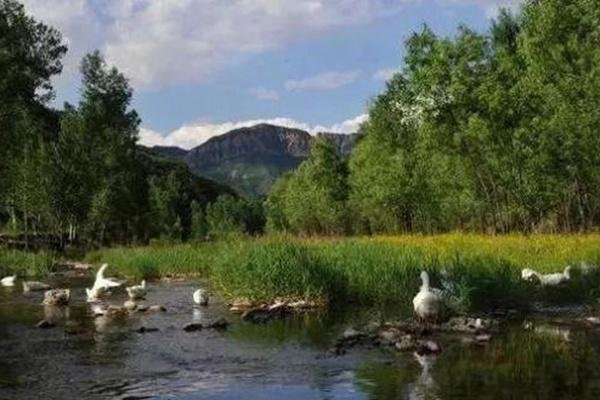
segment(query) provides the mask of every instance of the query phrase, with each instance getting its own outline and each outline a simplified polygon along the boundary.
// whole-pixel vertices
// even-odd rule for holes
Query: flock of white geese
[[[95,280],[91,288],[85,288],[88,303],[96,303],[108,298],[111,294],[111,290],[118,288],[124,285],[125,281],[114,278],[105,276],[109,264],[103,264],[96,273]],[[38,291],[45,291],[44,300],[44,305],[65,305],[69,303],[71,295],[70,289],[52,289],[51,286],[45,283],[36,281],[22,281],[23,292]],[[125,288],[128,295],[129,299],[133,301],[146,299],[147,291],[146,281],[142,280],[140,284],[129,286]],[[207,306],[209,302],[209,294],[207,290],[203,289],[198,289],[193,294],[192,298],[195,303],[202,306]],[[13,275],[0,279],[0,285],[7,287],[12,287],[16,285],[17,276]]]
[[[418,318],[424,321],[437,321],[444,308],[448,303],[453,301],[453,282],[449,279],[449,275],[444,269],[441,273],[443,289],[431,287],[429,275],[426,271],[421,272],[420,276],[422,283],[419,291],[413,300],[414,311]],[[122,286],[125,282],[112,277],[104,276],[109,264],[103,264],[97,272],[93,286],[86,289],[87,301],[93,303],[106,298],[111,295],[111,290]],[[521,270],[521,278],[527,282],[536,283],[542,286],[557,286],[570,282],[572,268],[568,265],[563,272],[547,274],[543,274],[528,268]],[[50,286],[42,282],[30,281],[23,281],[23,291],[38,291],[45,290],[44,304],[62,305],[69,303],[71,293],[69,289],[57,289],[51,290]],[[129,298],[134,301],[144,299],[147,293],[147,287],[144,279],[140,284],[126,287]],[[195,303],[202,306],[208,305],[209,295],[205,289],[198,289],[193,294],[192,298]],[[1,286],[14,286],[17,278],[14,274],[0,280]],[[593,268],[587,264],[583,264],[581,269],[583,273],[588,273]]]
[[[437,321],[439,318],[445,306],[449,306],[448,302],[452,301],[453,295],[452,284],[446,271],[442,270],[441,274],[442,278],[441,282],[444,289],[435,288],[431,288],[429,274],[425,271],[421,272],[421,278],[422,284],[418,293],[413,299],[413,305],[415,313],[420,320],[425,321]],[[549,287],[562,285],[568,283],[571,279],[572,266],[567,266],[562,272],[546,274],[540,273],[532,269],[526,268],[521,271],[521,278],[525,281],[534,284],[538,284],[544,287]],[[580,270],[583,274],[587,274],[597,267],[583,263]]]

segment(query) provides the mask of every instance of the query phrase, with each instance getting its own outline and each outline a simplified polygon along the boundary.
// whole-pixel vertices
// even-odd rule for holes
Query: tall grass
[[[0,277],[16,274],[23,277],[39,277],[44,276],[51,272],[54,265],[54,254],[47,252],[32,252],[0,248]]]
[[[600,235],[533,235],[487,236],[481,235],[449,234],[434,236],[418,236],[301,239],[293,237],[267,237],[256,239],[241,239],[212,243],[110,249],[94,252],[87,258],[94,262],[108,262],[125,275],[134,277],[157,277],[173,275],[195,275],[209,277],[218,291],[227,298],[241,297],[256,300],[269,300],[280,298],[321,300],[339,304],[352,303],[380,306],[394,305],[406,309],[410,308],[410,301],[420,286],[419,274],[422,269],[431,272],[433,284],[439,286],[440,270],[447,270],[458,288],[461,303],[466,310],[488,310],[498,308],[525,308],[537,301],[552,303],[585,302],[593,300],[600,296],[600,270],[585,276],[576,275],[569,284],[558,288],[540,288],[521,282],[520,275],[521,268],[533,268],[541,272],[560,272],[567,264],[578,265],[583,262],[600,266]]]
[[[171,245],[164,243],[143,247],[105,249],[91,252],[86,256],[86,260],[92,263],[107,263],[111,265],[111,270],[116,270],[126,276],[134,278],[154,278],[180,276],[199,276],[206,277],[214,264],[236,248],[240,244],[234,241],[220,241],[216,242]]]

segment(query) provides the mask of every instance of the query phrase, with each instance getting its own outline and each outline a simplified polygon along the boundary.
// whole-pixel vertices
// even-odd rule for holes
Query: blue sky
[[[190,148],[230,129],[263,121],[298,127],[314,132],[324,130],[348,133],[356,130],[364,115],[370,99],[383,89],[390,72],[401,67],[403,41],[426,22],[439,35],[452,35],[460,22],[478,30],[485,30],[499,6],[514,6],[514,0],[91,0],[25,0],[26,7],[35,17],[55,26],[63,32],[71,50],[65,62],[65,72],[56,82],[57,104],[67,101],[76,102],[78,94],[77,64],[83,54],[98,47],[110,63],[115,65],[129,77],[135,89],[135,107],[142,117],[141,142],[145,144],[175,145]]]

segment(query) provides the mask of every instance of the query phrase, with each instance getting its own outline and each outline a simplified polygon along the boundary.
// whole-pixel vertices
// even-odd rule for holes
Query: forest
[[[388,82],[386,90],[374,99],[370,107],[369,120],[362,128],[362,139],[346,163],[332,152],[332,147],[324,141],[315,144],[311,158],[294,173],[277,183],[267,200],[268,224],[273,229],[305,234],[440,232],[455,230],[489,233],[528,232],[576,232],[596,230],[600,221],[600,70],[600,3],[586,0],[529,1],[518,14],[502,11],[487,32],[480,33],[461,25],[453,37],[439,37],[426,26],[406,40],[401,70]]]
[[[275,231],[303,235],[324,235],[467,232],[494,233],[525,232],[559,233],[596,231],[600,222],[600,42],[600,3],[586,0],[528,1],[518,12],[502,11],[484,33],[460,25],[452,37],[440,37],[425,25],[405,41],[401,66],[384,91],[369,102],[369,119],[361,128],[361,138],[349,157],[341,157],[325,136],[315,139],[310,156],[298,169],[277,181],[266,198],[243,198],[221,184],[193,175],[184,164],[163,158],[137,144],[140,118],[131,105],[134,92],[126,76],[107,64],[99,51],[86,55],[80,62],[80,101],[57,109],[50,105],[55,95],[51,80],[62,72],[62,60],[68,49],[59,31],[31,18],[17,0],[0,0],[0,232],[29,235],[50,234],[64,241],[94,246],[137,243],[144,244],[153,239],[184,241],[241,232],[253,235]]]
[[[130,107],[133,91],[126,77],[115,68],[108,66],[99,51],[86,55],[80,63],[81,83],[79,104],[65,104],[61,111],[48,106],[55,95],[51,80],[62,71],[62,61],[67,49],[60,32],[28,16],[21,4],[13,0],[1,0],[0,5],[0,193],[0,226],[5,232],[30,236],[44,234],[59,237],[60,241],[85,245],[105,245],[113,243],[144,243],[153,238],[168,238],[184,240],[206,234],[204,213],[207,205],[221,195],[235,196],[230,189],[209,180],[192,175],[186,166],[160,157],[137,144],[140,119],[137,112]]]

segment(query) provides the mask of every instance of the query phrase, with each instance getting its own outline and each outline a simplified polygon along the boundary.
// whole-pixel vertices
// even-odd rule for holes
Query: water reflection
[[[432,373],[432,369],[437,357],[433,355],[421,355],[417,353],[412,353],[421,368],[421,372],[417,379],[413,384],[409,385],[410,387],[408,395],[408,400],[436,400],[441,398],[436,395],[437,389]]]
[[[63,323],[65,321],[69,319],[70,315],[70,307],[66,306],[43,305],[44,319],[49,322],[55,324]]]

